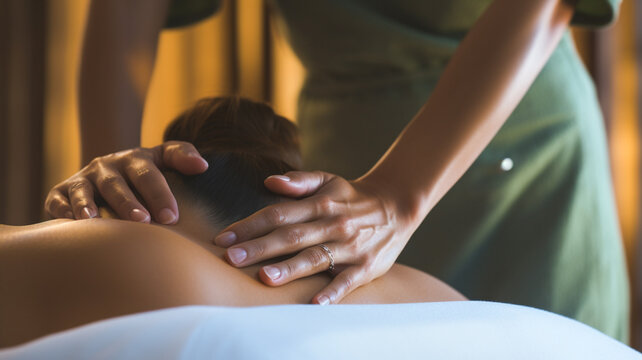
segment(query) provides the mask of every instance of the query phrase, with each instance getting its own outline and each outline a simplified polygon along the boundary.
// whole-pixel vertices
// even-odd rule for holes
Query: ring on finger
[[[335,265],[334,257],[332,251],[324,244],[318,244],[317,246],[321,247],[327,255],[329,259],[329,268],[326,270],[331,273],[334,271]]]

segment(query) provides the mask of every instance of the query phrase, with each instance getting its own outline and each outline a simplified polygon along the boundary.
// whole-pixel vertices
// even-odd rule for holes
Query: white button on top
[[[507,157],[501,161],[500,168],[504,171],[509,171],[513,168],[514,164],[513,160],[511,158]]]

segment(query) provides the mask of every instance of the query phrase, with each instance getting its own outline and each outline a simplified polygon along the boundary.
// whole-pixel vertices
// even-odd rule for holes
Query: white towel
[[[544,311],[522,306],[487,302],[460,302],[383,305],[287,305],[244,308],[190,306],[149,312],[105,320],[48,336],[20,346],[0,351],[0,359],[49,359],[53,360],[90,359],[316,359],[322,360],[339,359],[542,359],[550,360],[561,359],[642,359],[641,354],[592,328],[570,319]]]

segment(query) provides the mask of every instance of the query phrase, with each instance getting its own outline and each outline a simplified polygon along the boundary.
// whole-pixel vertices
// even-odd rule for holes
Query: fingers
[[[148,208],[153,215],[155,221],[162,224],[175,224],[178,218],[178,208],[176,200],[168,185],[166,180],[160,170],[151,163],[141,163],[135,166],[128,166],[125,170],[127,177],[144,200]]]
[[[282,255],[294,253],[319,243],[329,235],[333,229],[334,222],[332,218],[318,221],[281,227],[267,235],[251,241],[244,242],[228,249],[226,254],[229,261],[236,266],[246,266]]]
[[[272,205],[262,209],[247,218],[237,222],[229,226],[220,233],[214,240],[216,245],[225,247],[264,235],[279,227],[295,223],[301,223],[310,221],[320,217],[329,217],[343,205],[333,201],[328,196],[315,196],[306,199]]]
[[[67,198],[61,191],[54,187],[49,193],[45,202],[45,209],[49,215],[53,218],[65,218],[74,219],[74,215],[70,204]]]
[[[94,195],[93,188],[90,182],[85,179],[80,179],[70,185],[68,189],[69,201],[70,201],[74,216],[77,219],[88,219],[96,217],[98,214],[98,209],[94,201]]]
[[[258,275],[265,284],[273,286],[279,286],[300,278],[310,276],[328,270],[330,266],[331,262],[329,255],[319,246],[313,246],[304,250],[292,258],[285,261],[263,267]],[[333,254],[337,254],[335,245],[332,243],[324,243]],[[345,260],[340,258],[335,257],[332,262],[334,263]]]
[[[174,197],[163,175],[157,167],[164,166],[172,167],[185,174],[196,174],[205,171],[208,166],[193,145],[185,142],[171,141],[151,149],[137,148],[103,156],[93,160],[70,179],[58,185],[49,194],[44,207],[52,217],[64,217],[82,219],[98,216],[98,209],[94,201],[94,196],[97,191],[121,219],[128,219],[140,222],[150,222],[150,214],[142,205],[129,187],[130,182],[145,201],[153,214],[156,221],[165,224],[175,223],[178,219],[178,208]]]
[[[150,223],[150,215],[140,203],[130,189],[126,181],[121,177],[119,173],[107,170],[102,170],[95,179],[91,179],[96,185],[101,196],[118,215],[122,219],[129,219],[137,222]]]
[[[308,196],[313,194],[330,181],[336,176],[320,171],[309,172],[299,171],[292,171],[282,175],[274,175],[267,178],[264,182],[267,188],[274,192],[285,196],[294,197]]]
[[[361,266],[353,266],[347,268],[341,272],[334,278],[332,282],[312,298],[312,303],[323,305],[334,304],[338,303],[347,295],[359,287],[369,282],[366,277],[366,272]]]
[[[206,160],[202,158],[200,154],[195,147],[191,143],[176,141],[168,141],[158,147],[154,148],[154,150],[160,151],[160,158],[157,164],[159,167],[163,166],[174,169],[186,175],[193,175],[202,173],[208,168],[208,164]]]

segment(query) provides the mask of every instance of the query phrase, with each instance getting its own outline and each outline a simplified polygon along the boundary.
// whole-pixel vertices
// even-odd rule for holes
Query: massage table
[[[285,305],[242,308],[198,306],[172,308],[107,319],[46,336],[16,347],[0,350],[0,360],[145,359],[346,359],[521,359],[583,359],[642,359],[642,354],[584,324],[552,313],[528,307],[490,302],[455,302],[382,305]]]

